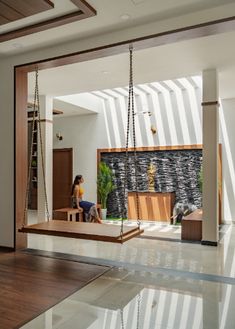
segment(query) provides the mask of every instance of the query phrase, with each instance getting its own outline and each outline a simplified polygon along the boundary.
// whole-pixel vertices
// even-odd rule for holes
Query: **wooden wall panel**
[[[25,200],[27,180],[27,141],[28,143],[27,134],[27,74],[20,70],[16,70],[15,73],[15,178],[16,176],[15,183],[15,248],[19,249],[27,247],[27,242],[26,235],[18,232],[18,229],[22,227],[23,221],[23,217],[25,204]]]
[[[4,23],[6,23],[20,19],[24,17],[24,15],[19,12],[15,11],[14,9],[10,7],[2,1],[0,0],[0,16],[4,18],[5,18],[6,22]],[[2,24],[4,24],[3,22]]]
[[[30,25],[23,27],[19,27],[16,29],[0,34],[0,42],[2,42],[20,37],[42,31],[59,26],[77,21],[96,15],[96,10],[84,0],[73,0],[74,4],[79,8],[74,12],[47,19],[42,21],[38,21]],[[8,22],[13,21],[36,14],[49,9],[53,9],[54,5],[50,0],[0,0],[0,2],[4,7],[0,12],[10,10],[11,14],[11,18]],[[2,24],[4,24],[4,19],[2,19]],[[8,3],[10,6],[6,7]],[[16,18],[18,14],[20,17]],[[8,17],[3,16],[4,18]]]
[[[9,20],[2,16],[1,15],[0,13],[0,25],[2,25],[9,22]],[[1,9],[0,7],[0,11],[1,13]]]
[[[147,192],[138,192],[139,196],[139,202],[140,218],[141,220],[158,221],[163,221],[170,222],[170,217],[171,219],[174,203],[175,197],[174,193],[169,193]],[[136,192],[128,192],[128,219],[137,219],[136,195]]]

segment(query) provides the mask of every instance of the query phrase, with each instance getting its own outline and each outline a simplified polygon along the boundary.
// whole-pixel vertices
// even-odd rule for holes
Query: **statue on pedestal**
[[[148,190],[151,192],[155,192],[155,178],[156,168],[153,163],[150,163],[150,164],[147,171],[148,175]]]

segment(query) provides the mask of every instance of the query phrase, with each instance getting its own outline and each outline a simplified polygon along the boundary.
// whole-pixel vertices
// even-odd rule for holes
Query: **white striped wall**
[[[134,87],[136,120],[136,130],[137,146],[175,145],[202,144],[202,127],[201,108],[200,104],[201,96],[200,79],[197,77],[192,77],[160,82],[155,82],[142,85],[138,85]],[[125,137],[127,113],[128,88],[117,88],[94,92],[92,93],[102,99],[107,119],[109,124],[107,128],[110,139],[110,143],[109,147],[121,147],[125,145]],[[157,129],[157,133],[153,135],[150,128],[153,124]],[[140,113],[149,111],[153,114],[151,116]],[[133,145],[132,138],[129,145]]]

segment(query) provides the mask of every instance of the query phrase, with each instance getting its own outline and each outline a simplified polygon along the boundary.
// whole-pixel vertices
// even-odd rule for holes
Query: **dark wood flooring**
[[[109,267],[80,263],[66,260],[56,259],[32,255],[16,252],[18,253],[0,253],[0,329],[9,329],[18,328],[61,301],[99,276],[107,271]]]

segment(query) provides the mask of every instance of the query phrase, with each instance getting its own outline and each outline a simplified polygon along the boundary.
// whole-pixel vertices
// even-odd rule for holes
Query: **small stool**
[[[58,209],[54,210],[53,217],[55,219],[59,220],[76,221],[77,217],[77,213],[78,215],[79,222],[83,222],[83,210],[80,210],[76,208],[60,208],[62,209]]]

